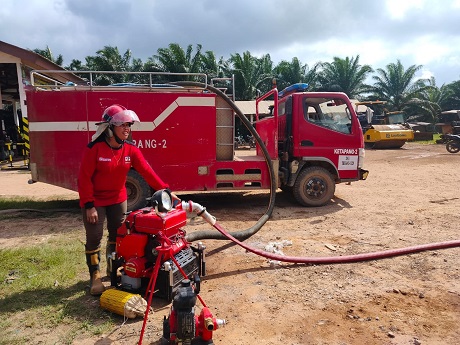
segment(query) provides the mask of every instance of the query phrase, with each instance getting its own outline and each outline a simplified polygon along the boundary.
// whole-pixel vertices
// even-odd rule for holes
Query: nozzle
[[[213,331],[219,328],[224,326],[226,323],[225,319],[214,319],[210,317],[208,317],[204,319],[204,323],[205,327],[208,331]]]
[[[214,322],[212,318],[205,318],[204,322],[205,326],[205,328],[209,331],[213,331],[214,329]]]

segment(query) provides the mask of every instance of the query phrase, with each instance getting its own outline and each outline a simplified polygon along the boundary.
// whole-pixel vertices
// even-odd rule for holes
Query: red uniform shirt
[[[125,142],[120,149],[112,149],[105,141],[101,141],[88,145],[85,149],[78,179],[78,190],[80,198],[80,206],[84,207],[86,203],[94,203],[94,206],[106,206],[123,202],[127,199],[127,194],[125,186],[127,174],[131,167],[141,174],[148,184],[155,190],[163,189],[168,187],[154,171],[137,147],[131,144]]]

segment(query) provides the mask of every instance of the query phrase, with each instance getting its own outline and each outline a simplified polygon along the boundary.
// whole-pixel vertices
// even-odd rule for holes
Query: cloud
[[[134,57],[145,60],[170,43],[178,43],[184,48],[201,44],[204,50],[212,50],[217,57],[229,58],[232,54],[248,51],[257,56],[269,53],[275,63],[297,57],[303,63],[313,64],[320,61],[331,61],[336,56],[342,58],[360,56],[360,64],[370,64],[373,68],[383,68],[388,64],[399,59],[405,67],[420,63],[442,83],[460,79],[460,26],[457,21],[460,16],[460,0],[404,0],[368,1],[364,0],[344,1],[324,0],[320,3],[315,0],[287,0],[281,1],[267,0],[263,2],[240,0],[228,1],[202,0],[187,1],[183,0],[168,1],[150,0],[78,0],[3,0],[0,10],[0,36],[2,40],[21,47],[30,49],[50,47],[55,55],[62,54],[67,65],[73,59],[81,60],[106,46],[117,46],[121,54],[130,49]]]

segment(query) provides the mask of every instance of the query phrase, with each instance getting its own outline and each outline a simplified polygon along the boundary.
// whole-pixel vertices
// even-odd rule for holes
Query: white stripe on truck
[[[198,106],[204,107],[215,106],[215,97],[179,97],[169,105],[162,113],[157,116],[153,122],[147,122],[135,123],[132,128],[136,131],[152,131],[157,127],[165,120],[179,107],[185,106],[189,107]],[[29,132],[64,131],[95,131],[97,121],[90,122],[82,121],[74,121],[58,122],[55,121],[51,122],[29,122]],[[142,113],[140,117],[142,118]]]

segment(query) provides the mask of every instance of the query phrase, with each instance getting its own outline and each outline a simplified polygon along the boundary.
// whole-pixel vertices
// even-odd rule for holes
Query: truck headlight
[[[365,149],[364,148],[360,148],[359,151],[358,166],[359,170],[361,168],[363,168],[364,162],[365,153]]]

